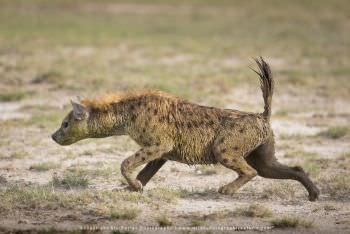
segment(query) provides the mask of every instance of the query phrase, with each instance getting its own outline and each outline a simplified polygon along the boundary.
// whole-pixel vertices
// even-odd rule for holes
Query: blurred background
[[[307,205],[305,192],[299,184],[265,180],[258,178],[246,186],[236,198],[242,205],[261,201],[262,194],[268,194],[263,203],[277,216],[292,213],[298,208],[302,216],[310,216],[319,229],[335,227],[336,219],[345,220],[348,216],[350,183],[348,178],[350,150],[349,138],[350,104],[350,3],[345,0],[310,0],[306,1],[254,0],[162,0],[100,1],[78,0],[0,0],[0,180],[2,201],[0,212],[6,226],[10,227],[21,220],[30,225],[43,218],[46,223],[65,225],[88,221],[97,217],[112,217],[119,200],[125,203],[140,199],[148,205],[141,206],[142,215],[132,218],[133,222],[157,223],[158,210],[146,202],[157,199],[169,204],[167,196],[178,201],[180,205],[169,206],[167,217],[186,225],[188,219],[178,215],[184,212],[199,212],[199,216],[231,206],[230,198],[217,199],[215,190],[220,184],[230,181],[236,175],[223,168],[200,166],[194,168],[172,163],[166,165],[150,184],[150,192],[141,198],[136,195],[117,195],[107,192],[123,183],[119,170],[119,163],[139,147],[127,137],[84,141],[64,148],[53,143],[49,137],[70,109],[69,99],[79,96],[91,98],[112,92],[142,89],[159,89],[202,104],[226,108],[261,112],[263,108],[257,75],[249,69],[255,67],[253,57],[262,56],[271,64],[276,83],[273,105],[272,123],[277,139],[277,156],[285,163],[303,165],[322,190],[321,203]],[[23,209],[48,212],[45,217],[30,215],[14,216]],[[185,189],[183,184],[202,191],[199,199],[192,190],[179,192],[167,188]],[[335,212],[333,216],[324,216],[326,206]],[[233,218],[225,213],[220,222],[225,223]],[[209,209],[202,201],[214,199]],[[281,201],[271,206],[274,196],[280,197]],[[75,220],[64,219],[67,214],[77,216]],[[103,199],[95,200],[91,193],[99,194]],[[325,218],[326,223],[318,223],[317,217]],[[267,224],[268,220],[263,218],[255,222]],[[343,221],[341,228],[349,227],[349,222]],[[292,205],[288,208],[283,204],[286,199]],[[205,176],[206,186],[198,176]],[[78,202],[74,200],[78,195],[83,198]],[[111,198],[116,204],[106,203]],[[58,207],[53,216],[52,207]],[[154,194],[164,194],[161,198]],[[75,184],[80,190],[74,190]]]
[[[44,91],[49,90],[52,95],[64,91],[67,95],[99,93],[130,88],[157,88],[189,98],[200,100],[204,98],[208,101],[208,96],[227,93],[238,84],[256,82],[254,74],[248,69],[253,57],[264,56],[272,65],[280,88],[292,84],[294,89],[308,89],[320,95],[345,95],[349,93],[349,49],[349,4],[345,1],[221,1],[177,1],[173,0],[161,1],[82,1],[55,1],[34,0],[26,1],[10,1],[2,0],[0,12],[1,74],[1,93],[10,93],[12,88],[29,95],[48,95]],[[39,89],[45,85],[45,90]]]

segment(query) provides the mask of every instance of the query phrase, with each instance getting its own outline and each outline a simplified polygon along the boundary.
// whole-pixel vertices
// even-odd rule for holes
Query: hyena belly
[[[176,127],[173,137],[174,146],[173,155],[168,159],[188,164],[190,165],[195,164],[213,164],[217,162],[213,153],[213,146],[217,133],[221,127],[221,120],[226,114],[218,109],[187,103],[183,103],[178,105],[177,113],[174,115],[176,120],[174,124]]]
[[[214,140],[214,135],[207,132],[207,133],[192,132],[192,133],[187,132],[179,135],[175,141],[173,153],[168,159],[191,165],[196,164],[213,164],[217,162],[213,153],[212,148]]]

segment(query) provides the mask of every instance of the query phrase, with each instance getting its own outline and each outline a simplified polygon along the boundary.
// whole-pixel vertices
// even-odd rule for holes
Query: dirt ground
[[[326,1],[308,5],[299,1],[285,5],[267,1],[265,14],[257,12],[249,22],[242,22],[250,11],[259,9],[260,5],[237,0],[237,6],[225,1],[201,3],[195,0],[179,4],[172,1],[166,3],[133,3],[104,1],[100,4],[63,1],[35,1],[31,4],[20,1],[4,1],[0,14],[0,20],[5,23],[0,29],[0,232],[26,231],[30,233],[81,232],[84,228],[106,233],[115,228],[114,233],[144,233],[147,226],[167,228],[167,233],[228,233],[232,231],[215,229],[222,227],[241,228],[236,232],[307,233],[350,233],[350,128],[349,43],[347,39],[350,19],[347,1],[335,1],[334,6]],[[320,198],[314,202],[308,201],[306,191],[299,182],[274,180],[256,177],[233,196],[217,194],[218,187],[231,181],[238,175],[219,165],[202,165],[190,166],[168,161],[145,188],[142,194],[123,190],[125,182],[120,173],[120,163],[139,148],[128,136],[86,140],[64,147],[55,144],[50,137],[70,108],[69,100],[77,95],[87,97],[100,95],[106,92],[133,89],[160,89],[202,104],[246,111],[262,112],[263,103],[258,80],[249,68],[254,66],[249,56],[264,55],[270,63],[276,79],[276,90],[273,100],[271,120],[276,139],[276,155],[282,163],[302,166],[321,190]],[[297,14],[299,22],[290,21],[281,11],[287,9]],[[258,22],[264,25],[273,24],[269,32],[261,31]],[[140,228],[135,230],[122,230],[122,226]],[[233,23],[237,31],[227,31]],[[255,32],[262,41],[254,42]],[[147,232],[165,233],[160,229]],[[218,36],[211,38],[203,38],[213,34]],[[18,18],[11,18],[11,14],[17,14]],[[310,17],[313,8],[317,13]],[[299,28],[300,22],[307,25]]]

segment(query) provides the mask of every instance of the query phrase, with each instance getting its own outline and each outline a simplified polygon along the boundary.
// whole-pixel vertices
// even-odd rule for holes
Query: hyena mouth
[[[65,139],[63,140],[58,137],[56,133],[54,135],[53,133],[51,137],[57,144],[62,145],[69,145],[75,142],[76,141],[72,141],[72,139]]]

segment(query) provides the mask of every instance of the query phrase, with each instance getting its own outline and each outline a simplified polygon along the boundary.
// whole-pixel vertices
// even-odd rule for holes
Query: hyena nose
[[[54,141],[57,141],[56,138],[55,134],[52,134],[51,137]]]

